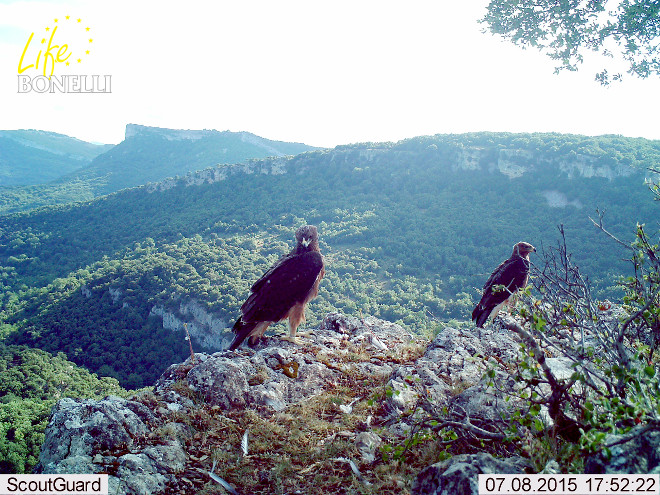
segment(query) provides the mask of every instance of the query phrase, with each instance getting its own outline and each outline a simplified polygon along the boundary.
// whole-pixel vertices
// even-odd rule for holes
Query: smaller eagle
[[[300,343],[296,338],[297,327],[305,320],[305,307],[318,293],[319,284],[325,272],[323,257],[319,250],[317,227],[308,225],[299,228],[295,234],[297,242],[296,247],[288,254],[282,257],[258,280],[251,286],[251,294],[241,307],[242,314],[233,326],[235,337],[229,348],[234,351],[247,337],[253,346],[263,336],[269,325],[288,318],[289,336],[282,339],[298,344]]]
[[[510,298],[518,289],[526,286],[528,281],[530,265],[529,254],[536,251],[535,247],[526,242],[519,242],[513,246],[513,254],[498,266],[485,283],[481,300],[472,312],[472,319],[478,327],[483,327],[490,316],[495,318],[503,305],[510,302]]]

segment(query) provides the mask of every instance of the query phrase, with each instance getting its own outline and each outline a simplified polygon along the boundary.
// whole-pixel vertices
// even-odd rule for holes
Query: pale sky
[[[603,62],[597,59],[577,72],[555,75],[553,61],[538,52],[519,48],[482,31],[478,22],[488,1],[393,0],[265,0],[165,1],[161,0],[23,1],[0,0],[0,129],[31,128],[58,132],[91,142],[120,143],[127,123],[182,129],[209,129],[253,132],[262,137],[326,147],[365,141],[393,141],[421,135],[483,131],[580,133],[590,135],[609,134],[660,139],[660,78],[642,81],[627,75],[624,82],[604,89],[593,79]],[[112,93],[100,94],[18,93],[18,63],[31,33],[35,33],[25,52],[23,67],[34,63],[56,25],[52,45],[67,45],[69,68],[64,62],[53,65],[54,75],[111,75]],[[40,73],[32,68],[22,74],[36,76]]]

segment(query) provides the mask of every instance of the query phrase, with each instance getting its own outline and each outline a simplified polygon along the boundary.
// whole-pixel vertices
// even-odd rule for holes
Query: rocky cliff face
[[[163,321],[163,328],[174,331],[183,331],[185,324],[190,335],[193,338],[206,349],[222,349],[227,348],[230,342],[231,338],[226,331],[229,325],[227,321],[209,312],[195,299],[180,303],[176,311],[168,310],[161,306],[157,305],[152,308],[150,314],[161,317]]]
[[[406,164],[423,163],[434,163],[455,171],[482,171],[486,173],[500,173],[514,180],[544,169],[555,169],[557,174],[570,178],[604,178],[611,180],[620,177],[628,177],[640,171],[628,165],[612,165],[599,160],[593,156],[579,154],[567,155],[558,155],[553,158],[526,149],[512,148],[488,148],[477,146],[468,146],[450,147],[433,144],[418,151],[395,149],[388,143],[371,145],[364,148],[341,147],[331,150],[311,151],[302,155],[251,160],[245,163],[233,165],[222,165],[188,174],[182,178],[171,178],[145,186],[148,192],[164,191],[180,184],[191,186],[222,181],[237,173],[281,175],[287,173],[305,173],[309,168],[330,165],[334,163],[349,163],[357,168],[377,166],[382,161],[399,163],[405,170]],[[254,141],[252,135],[241,138],[249,143]]]
[[[198,186],[206,183],[210,184],[226,180],[228,177],[240,173],[248,175],[256,174],[271,175],[281,175],[287,173],[288,158],[275,158],[274,159],[256,160],[250,160],[245,163],[219,166],[188,174],[182,178],[169,178],[156,183],[150,183],[144,186],[149,193],[166,191],[182,183],[186,186]]]
[[[45,473],[110,473],[110,493],[188,493],[214,483],[214,475],[229,481],[242,493],[272,493],[277,483],[284,483],[292,490],[307,494],[305,477],[323,469],[341,470],[344,485],[381,485],[377,471],[382,443],[405,438],[411,431],[420,397],[432,397],[439,407],[463,407],[475,421],[487,415],[495,417],[500,407],[481,381],[485,363],[480,356],[496,355],[505,360],[515,353],[517,344],[509,335],[488,330],[476,332],[446,328],[428,345],[397,325],[370,317],[359,319],[333,313],[299,346],[274,338],[254,349],[241,348],[236,352],[194,355],[196,360],[170,366],[155,385],[153,394],[143,394],[131,400],[110,397],[100,401],[66,399],[59,402],[52,413],[37,471]],[[281,428],[279,421],[286,421],[293,435],[300,427],[305,443],[316,459],[311,465],[298,465],[296,459],[290,460],[303,475],[280,481],[271,451],[282,448],[268,442],[269,435]],[[251,474],[232,472],[231,466],[248,458],[262,466]],[[235,425],[242,425],[240,435],[249,431],[250,442],[225,445]],[[325,404],[314,419],[306,416],[305,408],[314,403]],[[372,405],[377,382],[391,390]],[[410,482],[396,477],[392,482],[404,493],[410,493]],[[215,466],[219,448],[235,461]],[[362,426],[347,430],[348,423]],[[335,452],[329,458],[325,452],[328,448]],[[316,437],[320,421],[325,425]]]
[[[540,161],[531,151],[513,148],[507,149],[498,149],[495,160],[491,157],[493,151],[483,148],[465,148],[459,149],[455,156],[454,170],[482,170],[491,172],[497,171],[513,179],[520,177],[527,173],[532,173],[541,166],[555,167],[560,173],[571,179],[580,177],[585,178],[594,178],[599,177],[611,180],[618,177],[627,177],[635,173],[635,169],[626,165],[617,166],[601,163],[593,156],[577,154],[573,156],[559,158],[552,160],[545,158]]]
[[[430,343],[419,340],[399,326],[371,317],[359,319],[331,312],[300,346],[273,337],[254,348],[200,355],[167,368],[151,392],[142,392],[130,400],[109,397],[99,401],[63,399],[54,407],[36,471],[43,473],[109,473],[110,493],[128,494],[191,493],[204,489],[216,492],[219,483],[232,493],[395,493],[421,495],[477,494],[478,473],[531,473],[532,463],[520,456],[497,458],[485,453],[458,455],[404,476],[385,453],[415,437],[422,416],[458,418],[469,424],[466,440],[476,430],[496,435],[506,427],[508,418],[518,405],[504,399],[503,392],[518,387],[513,376],[500,370],[492,377],[497,387],[489,387],[484,376],[488,362],[510,363],[517,358],[520,343],[516,335],[493,326],[485,329],[444,327]],[[597,455],[585,463],[592,473],[641,472],[658,468],[660,434],[653,432],[626,449],[613,449],[613,460]],[[573,372],[569,362],[549,356],[546,361],[558,378],[568,378]],[[541,411],[544,423],[552,424],[547,412]],[[429,438],[430,445],[437,445],[440,438]],[[546,472],[553,472],[553,463],[548,463]]]

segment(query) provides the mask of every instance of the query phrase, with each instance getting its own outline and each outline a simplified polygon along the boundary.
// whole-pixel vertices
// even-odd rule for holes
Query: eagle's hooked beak
[[[303,240],[302,238],[301,243],[305,248],[308,247],[311,242],[311,237],[310,239],[303,237]]]

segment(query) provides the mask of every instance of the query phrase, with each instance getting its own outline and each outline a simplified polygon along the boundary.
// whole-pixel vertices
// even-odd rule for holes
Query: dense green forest
[[[485,279],[516,242],[524,239],[540,247],[556,242],[558,223],[564,224],[571,252],[602,298],[612,294],[613,278],[627,267],[611,241],[594,229],[588,218],[597,207],[606,210],[605,220],[611,231],[625,239],[631,237],[636,222],[656,222],[657,210],[643,182],[647,168],[660,162],[660,142],[609,136],[595,138],[568,135],[476,133],[415,138],[397,143],[351,145],[285,158],[259,160],[236,166],[228,165],[182,177],[162,184],[128,189],[91,201],[0,217],[0,333],[9,344],[23,344],[65,354],[70,360],[101,375],[115,377],[128,388],[150,385],[169,363],[183,359],[188,351],[183,334],[162,329],[162,320],[151,312],[157,305],[176,313],[179,302],[196,300],[230,327],[253,281],[292,245],[294,229],[304,223],[317,224],[328,267],[318,298],[308,308],[309,325],[315,325],[329,310],[368,314],[401,323],[417,333],[432,334],[439,320],[467,319]],[[564,198],[564,203],[550,202],[548,194]],[[193,339],[196,350],[205,349]]]
[[[52,407],[59,398],[68,397],[99,398],[109,394],[120,395],[128,395],[115,380],[110,378],[99,378],[69,361],[61,353],[55,356],[43,351],[22,346],[7,346],[0,342],[0,473],[29,473],[37,463],[39,451],[44,439],[44,433]]]

